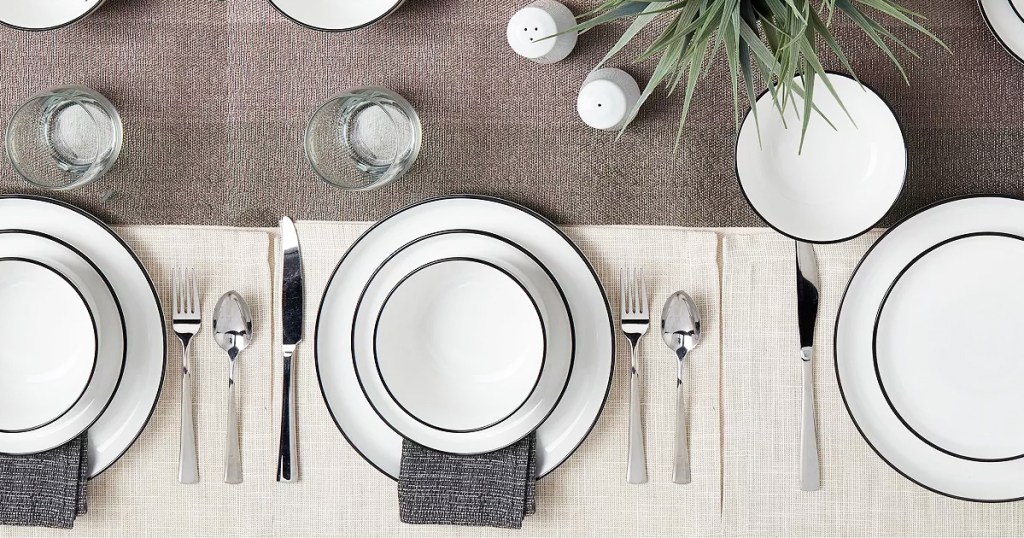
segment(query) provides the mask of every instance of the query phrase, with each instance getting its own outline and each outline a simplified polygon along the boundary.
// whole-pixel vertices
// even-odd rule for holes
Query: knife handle
[[[805,347],[801,349],[802,377],[802,411],[800,449],[800,483],[802,491],[818,491],[820,483],[819,459],[816,441],[816,433],[814,403],[814,385],[812,363],[812,347]]]
[[[293,358],[294,350],[284,352],[284,365],[281,425],[277,475],[277,482],[290,482],[297,479],[297,461],[292,374]]]

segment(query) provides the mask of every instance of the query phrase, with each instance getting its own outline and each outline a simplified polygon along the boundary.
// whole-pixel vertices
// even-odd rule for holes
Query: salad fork
[[[622,268],[620,272],[620,318],[621,328],[631,347],[629,438],[627,464],[627,483],[638,484],[647,482],[647,475],[642,423],[641,419],[638,354],[639,341],[647,332],[650,325],[649,304],[643,269]]]
[[[193,338],[201,329],[201,305],[198,282],[195,270],[180,270],[175,266],[172,276],[172,294],[173,310],[172,327],[182,346],[182,383],[179,462],[178,476],[179,482],[187,484],[197,483],[199,479],[198,472],[198,461],[192,402],[190,355],[190,345]]]

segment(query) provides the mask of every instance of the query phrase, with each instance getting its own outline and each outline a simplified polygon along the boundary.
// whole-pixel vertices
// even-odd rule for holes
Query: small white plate
[[[979,461],[999,461],[1024,457],[1024,379],[1024,359],[1019,352],[1024,348],[1024,279],[1019,278],[1024,265],[1024,239],[1004,233],[971,233],[947,239],[925,250],[902,271],[883,300],[876,326],[875,357],[880,385],[894,412],[913,433],[932,446],[951,455]]]
[[[95,353],[95,365],[88,385],[66,413],[38,428],[17,432],[0,432],[0,452],[21,454],[39,452],[62,445],[88,428],[101,416],[118,388],[125,365],[125,338],[124,325],[118,303],[106,281],[96,268],[77,251],[51,237],[30,232],[0,231],[0,257],[20,257],[37,261],[60,273],[81,295],[93,316],[96,332],[92,337],[97,346]]]
[[[105,0],[2,0],[0,4],[0,24],[23,30],[49,30],[67,26],[89,15],[101,6]]]
[[[532,432],[552,413],[566,389],[573,366],[575,345],[573,327],[568,305],[559,285],[540,262],[516,244],[484,231],[451,230],[419,237],[397,249],[377,269],[367,283],[359,299],[353,321],[352,352],[356,375],[367,400],[380,417],[399,434],[420,444],[441,451],[466,454],[488,452],[510,445]],[[471,257],[489,262],[507,272],[521,284],[538,308],[547,339],[542,369],[536,387],[511,415],[489,427],[468,432],[449,431],[427,424],[408,413],[389,393],[379,372],[373,348],[375,323],[387,295],[396,284],[418,268],[441,259]]]
[[[978,0],[979,7],[988,26],[992,33],[1007,51],[1019,61],[1024,62],[1024,0]]]
[[[41,262],[19,258],[0,258],[0,383],[0,432],[14,433],[34,429],[54,421],[68,411],[81,397],[90,381],[96,364],[97,334],[93,315],[82,294],[66,277]]]
[[[544,362],[546,339],[539,309],[524,287],[513,276],[489,262],[465,258],[435,260],[415,270],[398,283],[385,300],[376,323],[374,339],[376,364],[383,384],[395,401],[410,415],[431,427],[449,432],[472,432],[492,426],[507,418],[523,406],[539,382]]]
[[[551,413],[536,430],[537,450],[537,477],[544,477],[567,459],[586,438],[603,410],[610,388],[614,366],[614,331],[607,297],[596,274],[579,249],[554,225],[536,214],[509,202],[487,197],[464,195],[430,200],[413,205],[377,223],[356,241],[342,257],[325,290],[318,317],[315,339],[316,363],[321,389],[330,412],[346,439],[367,461],[392,478],[399,477],[403,440],[375,411],[360,388],[353,363],[352,345],[353,319],[361,291],[376,269],[396,251],[419,238],[440,232],[459,230],[473,230],[486,233],[518,246],[541,266],[561,288],[574,328],[566,335],[575,337],[575,356],[568,385]],[[541,305],[554,305],[558,298],[557,291],[554,297],[544,296]],[[557,332],[546,322],[550,348]],[[511,417],[494,428],[500,427],[516,417]],[[519,278],[525,285],[532,279]]]
[[[368,26],[382,19],[399,8],[405,0],[271,0],[272,4],[283,14],[297,23],[315,30],[328,31],[345,31],[354,30]]]
[[[991,503],[1024,499],[1024,458],[1012,458],[1024,445],[1020,424],[1022,401],[1020,383],[1024,382],[1024,360],[1020,359],[1022,314],[1018,310],[1024,291],[1018,275],[1024,266],[1024,248],[1017,240],[999,235],[1024,236],[1024,201],[1005,197],[967,197],[937,204],[912,216],[889,230],[871,247],[851,277],[838,312],[835,333],[836,374],[845,404],[859,431],[883,460],[904,476],[930,490],[957,498]],[[877,365],[875,359],[875,322],[879,320]],[[991,460],[969,459],[965,456],[985,456]],[[1000,409],[998,405],[1013,405],[1016,409]],[[966,407],[952,410],[958,402]],[[895,335],[894,328],[908,333]]]
[[[787,105],[785,119],[779,114],[770,94],[763,94],[756,103],[761,132],[749,111],[737,137],[736,162],[740,187],[755,212],[769,225],[785,235],[804,242],[821,243],[844,241],[862,234],[877,224],[894,204],[903,187],[907,168],[907,152],[903,134],[891,108],[874,92],[850,77],[829,73],[828,78],[848,111],[849,117],[820,78],[815,78],[814,103],[823,114],[813,113],[800,151],[803,101],[797,97]]]
[[[100,407],[101,415],[93,422],[86,424],[79,432],[88,429],[89,477],[95,477],[122,456],[139,436],[151,417],[160,393],[166,366],[166,335],[164,319],[155,287],[141,263],[128,246],[108,227],[92,216],[72,206],[50,199],[26,195],[0,196],[0,230],[17,230],[46,235],[75,251],[87,265],[91,265],[114,293],[124,325],[125,345],[123,375],[111,400]],[[98,321],[101,333],[100,345],[104,347],[107,322]],[[54,423],[31,433],[42,431],[68,419],[70,413]],[[88,287],[99,300],[101,285]],[[60,269],[65,275],[80,274],[73,271]],[[97,369],[90,391],[100,373]],[[97,313],[97,319],[102,319],[104,315]],[[78,404],[86,400],[88,393]]]

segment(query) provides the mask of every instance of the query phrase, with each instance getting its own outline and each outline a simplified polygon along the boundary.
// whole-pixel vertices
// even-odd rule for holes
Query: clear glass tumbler
[[[28,182],[39,187],[52,190],[68,190],[91,183],[106,173],[118,158],[123,142],[123,126],[119,113],[105,97],[90,89],[79,86],[63,86],[37,94],[16,110],[7,128],[5,141],[7,154],[15,170]]]
[[[411,168],[417,157],[421,146],[422,129],[418,115],[408,101],[396,93],[380,87],[368,87],[349,90],[330,99],[314,113],[307,126],[304,142],[306,157],[314,171],[329,184],[348,190],[359,191],[377,188],[397,180]]]

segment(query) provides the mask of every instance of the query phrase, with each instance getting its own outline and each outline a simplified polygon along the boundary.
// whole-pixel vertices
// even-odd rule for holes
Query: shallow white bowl
[[[23,30],[49,30],[67,26],[83,18],[98,9],[106,0],[5,0],[0,3],[0,24]]]
[[[416,419],[437,429],[468,432],[489,427],[509,417],[524,404],[538,384],[544,361],[546,341],[538,307],[522,285],[511,275],[489,262],[470,259],[443,259],[428,264],[412,272],[396,286],[385,301],[375,327],[375,353],[378,370],[385,387],[398,404]]]
[[[760,130],[751,113],[747,114],[737,140],[736,156],[737,172],[741,188],[755,212],[769,225],[785,235],[804,242],[822,243],[844,241],[864,233],[877,224],[893,205],[902,190],[907,170],[907,151],[901,128],[887,103],[869,88],[846,76],[829,73],[828,78],[850,114],[845,112],[820,78],[814,84],[814,104],[823,114],[812,114],[801,151],[801,139],[803,100],[796,97],[788,106],[784,117],[778,113],[770,94],[763,94],[756,103]]]
[[[43,263],[27,259],[0,258],[0,431],[15,432],[37,428],[55,420],[67,412],[80,399],[92,376],[96,365],[97,333],[94,317],[82,294],[65,276]]]
[[[345,31],[354,30],[368,26],[382,19],[399,8],[405,0],[271,0],[272,5],[288,18],[299,24],[315,30],[328,31]]]

